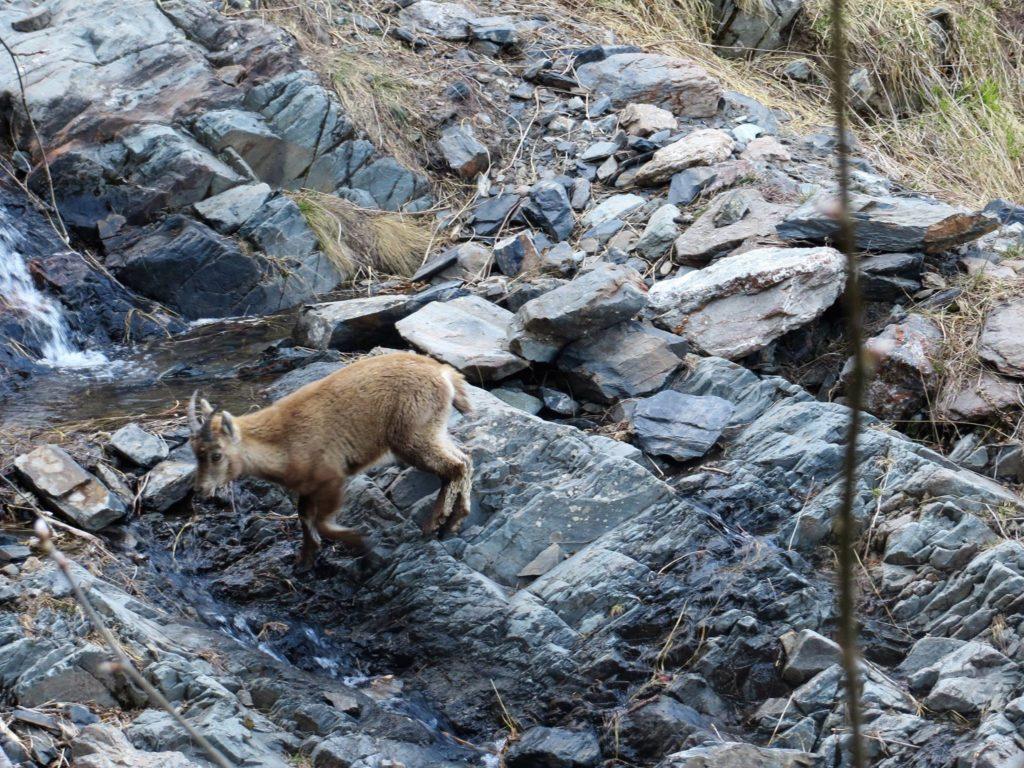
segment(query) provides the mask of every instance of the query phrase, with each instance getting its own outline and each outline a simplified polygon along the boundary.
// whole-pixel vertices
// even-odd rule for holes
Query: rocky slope
[[[61,303],[76,342],[107,352],[116,380],[69,378],[37,362],[44,339],[29,305],[0,303],[7,410],[0,570],[0,765],[208,765],[182,729],[112,665],[54,566],[31,550],[27,524],[36,506],[92,536],[57,531],[93,601],[147,677],[236,765],[389,766],[847,766],[831,548],[846,420],[840,314],[846,264],[833,247],[831,134],[797,135],[751,96],[730,92],[694,63],[580,35],[580,24],[521,5],[418,2],[333,8],[311,7],[300,42],[252,11],[222,12],[200,0],[93,1],[0,9],[0,30],[17,57],[70,244],[50,232],[45,168],[9,60],[0,78],[10,180],[0,198],[12,256],[24,259],[41,290]],[[1018,335],[1023,209],[1001,202],[973,212],[900,188],[857,158],[854,197],[874,367],[857,477],[864,701],[871,765],[1006,768],[1024,763],[1022,502],[1013,489],[1022,467],[1016,432],[1024,367]],[[363,354],[410,347],[452,364],[472,380],[474,412],[451,423],[475,462],[473,512],[458,537],[424,541],[417,525],[437,488],[434,478],[393,463],[352,481],[344,516],[376,538],[375,555],[361,562],[329,549],[309,577],[291,572],[298,536],[293,503],[279,488],[252,480],[202,505],[188,494],[194,466],[180,409],[162,410],[200,383],[235,407],[279,397]],[[432,247],[412,280],[362,278],[356,295],[329,292],[349,282],[298,189],[433,223]],[[344,106],[351,94],[323,65],[332,46],[368,60],[401,45],[391,77],[415,80],[423,129],[401,146]],[[144,417],[81,424],[94,406],[141,396],[163,400]],[[280,313],[289,335],[261,336],[213,319]],[[25,419],[35,399],[51,421],[80,423],[52,433]]]

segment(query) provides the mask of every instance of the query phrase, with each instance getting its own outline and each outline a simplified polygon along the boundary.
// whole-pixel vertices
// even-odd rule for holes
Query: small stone
[[[714,169],[705,167],[694,167],[673,175],[669,188],[668,201],[671,204],[686,206],[693,202],[701,193],[705,189],[717,179],[717,173]]]
[[[476,40],[492,43],[500,47],[516,46],[519,42],[515,19],[509,16],[493,16],[471,19],[469,23],[470,35]]]
[[[506,238],[494,244],[493,253],[495,262],[503,274],[512,277],[520,273],[523,269],[525,263],[530,262],[536,263],[539,258],[531,233],[527,232],[522,232]]]
[[[147,475],[141,495],[141,500],[144,507],[159,512],[165,512],[186,497],[191,489],[196,468],[195,462],[178,459],[168,459],[155,466]]]
[[[222,234],[230,234],[236,231],[257,211],[263,206],[272,194],[272,188],[266,183],[241,184],[192,205],[195,212],[216,231]]]
[[[79,466],[67,452],[55,445],[44,445],[15,459],[13,463],[27,483],[52,506],[76,525],[88,531],[97,531],[123,517],[126,511],[124,504],[103,485],[99,480]]]
[[[783,69],[781,74],[787,78],[799,82],[811,82],[814,78],[814,68],[812,62],[806,58],[798,58],[789,62]]]
[[[579,155],[579,160],[586,162],[593,162],[611,157],[621,148],[621,143],[613,141],[601,141],[590,145]]]
[[[805,629],[796,634],[788,643],[784,637],[783,642],[786,647],[787,662],[782,674],[786,681],[794,685],[799,685],[824,670],[839,662],[841,658],[841,649],[836,643],[811,630]]]
[[[0,544],[0,564],[14,563],[23,561],[31,555],[31,550],[26,546],[18,544]]]
[[[438,147],[449,167],[464,179],[471,179],[488,168],[491,160],[487,148],[476,139],[471,128],[458,125],[453,125],[444,130],[438,142]]]
[[[674,115],[667,110],[651,104],[630,103],[620,114],[620,123],[631,135],[647,137],[662,131],[675,131],[678,127],[678,122]]]
[[[751,123],[743,123],[730,130],[736,141],[745,145],[748,144],[758,137],[763,132],[759,125]]]
[[[652,186],[662,182],[678,172],[695,165],[710,165],[728,159],[732,152],[735,142],[729,134],[717,129],[700,129],[657,151],[649,162],[639,168],[635,177],[635,183],[641,186]]]
[[[728,424],[735,407],[728,401],[714,396],[693,396],[667,390],[637,402],[631,420],[633,429],[640,446],[646,453],[668,457],[680,462],[703,456],[712,447]]]
[[[138,424],[132,423],[117,430],[112,436],[108,445],[112,451],[124,459],[138,466],[148,469],[168,457],[169,449],[162,439],[144,430]]]
[[[497,388],[492,390],[490,393],[500,400],[517,409],[533,415],[540,413],[544,406],[543,401],[519,389]]]
[[[627,215],[631,212],[643,206],[647,202],[644,198],[634,194],[620,194],[609,197],[587,212],[582,219],[585,226],[592,228]]]
[[[540,181],[531,190],[527,204],[523,207],[523,214],[533,224],[541,228],[557,242],[567,239],[571,234],[575,226],[575,222],[569,197],[564,186],[556,181]]]
[[[1024,301],[1014,300],[991,311],[985,320],[979,341],[978,352],[980,358],[994,366],[999,372],[1017,378],[1024,378]]]
[[[579,407],[578,403],[565,393],[557,390],[546,387],[542,387],[540,391],[543,399],[544,406],[549,410],[560,415],[567,416],[574,416]]]
[[[740,159],[753,163],[776,161],[785,162],[791,160],[791,154],[777,139],[771,136],[762,136],[749,142],[746,148],[740,155]]]
[[[591,194],[591,183],[586,179],[582,177],[574,178],[570,201],[573,209],[577,211],[581,211],[585,209],[590,200]]]

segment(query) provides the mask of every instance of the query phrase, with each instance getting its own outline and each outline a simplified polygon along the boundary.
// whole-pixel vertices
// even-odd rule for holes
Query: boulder
[[[926,253],[939,253],[993,231],[999,224],[998,219],[982,212],[974,212],[929,199],[887,196],[872,196],[854,193],[850,200],[852,214],[856,222],[856,244],[861,250],[879,252],[922,251]],[[839,230],[834,214],[835,202],[831,196],[820,192],[790,214],[777,228],[779,236],[788,242],[830,242]]]
[[[571,343],[563,349],[557,360],[558,367],[565,372],[574,393],[597,402],[609,403],[619,399],[647,395],[664,387],[682,366],[688,343],[681,337],[636,321],[628,321],[606,329],[601,332]]]
[[[620,125],[631,135],[646,137],[665,130],[674,131],[678,128],[678,122],[673,113],[652,104],[630,103],[621,112],[619,116]]]
[[[448,2],[434,2],[430,0],[419,0],[403,8],[399,13],[400,22],[415,33],[452,41],[464,41],[470,39],[470,23],[475,17],[471,11],[461,4]]]
[[[460,125],[453,125],[443,131],[438,142],[438,148],[449,167],[464,179],[471,179],[488,168],[490,161],[488,149],[476,139],[471,128]]]
[[[592,731],[574,731],[563,728],[551,728],[539,726],[526,730],[512,746],[505,757],[505,764],[510,768],[595,768],[600,764],[601,754],[596,734]]]
[[[716,25],[714,39],[721,56],[733,57],[759,56],[766,52],[780,48],[784,41],[784,35],[803,6],[803,0],[768,0],[753,7],[734,0],[714,0],[711,4]]]
[[[395,328],[396,323],[432,301],[452,299],[463,293],[458,282],[444,282],[426,289],[416,294],[386,294],[304,306],[300,311],[292,337],[297,344],[316,349],[334,349],[344,352],[370,349],[376,346],[396,346],[401,340]]]
[[[251,183],[237,186],[196,203],[193,207],[196,213],[215,230],[222,234],[230,234],[238,230],[268,199],[272,193],[271,187],[264,183]]]
[[[757,189],[738,189],[721,193],[713,199],[708,208],[675,240],[675,258],[679,263],[699,265],[706,263],[710,260],[734,252],[740,252],[777,241],[775,237],[776,226],[792,210],[791,206],[767,202]]]
[[[151,467],[168,456],[169,451],[167,446],[162,439],[144,430],[137,424],[131,423],[114,432],[108,445],[113,452],[135,465],[145,468]]]
[[[147,475],[140,496],[143,506],[157,512],[165,512],[186,497],[191,490],[196,468],[195,461],[182,458],[171,458],[156,465]]]
[[[665,695],[660,695],[643,705],[629,709],[618,724],[618,740],[624,749],[641,760],[648,761],[682,746],[688,737],[700,735],[710,728],[710,721],[691,707]]]
[[[813,321],[835,302],[843,289],[845,259],[835,248],[763,248],[724,258],[703,269],[656,283],[649,295],[651,314],[656,325],[679,334],[707,354],[736,359],[757,351],[789,331]]]
[[[526,361],[509,351],[508,335],[513,316],[511,312],[476,296],[468,296],[445,302],[433,302],[395,324],[401,337],[422,351],[453,366],[475,382],[501,380],[527,367]]]
[[[583,216],[582,220],[585,225],[592,228],[621,217],[625,216],[643,206],[647,202],[644,198],[634,194],[622,194],[611,196],[592,208]]]
[[[907,420],[928,404],[928,399],[937,384],[938,376],[934,363],[941,350],[943,333],[935,322],[921,315],[910,315],[904,322],[887,326],[882,333],[866,341],[865,347],[873,372],[865,389],[864,408],[878,417],[900,421]],[[852,358],[843,369],[842,377],[848,383],[852,371]]]
[[[564,185],[555,181],[540,181],[532,188],[527,202],[523,209],[523,213],[530,222],[544,230],[555,242],[566,240],[575,228],[575,220],[569,198]]]
[[[643,186],[654,186],[667,180],[674,174],[693,166],[702,165],[711,165],[728,159],[732,152],[735,142],[729,134],[719,129],[698,129],[675,142],[656,151],[650,161],[639,168],[634,177],[634,183]]]
[[[632,318],[646,305],[646,288],[637,272],[631,268],[618,265],[602,264],[575,279],[528,302],[519,309],[510,330],[510,349],[529,360],[551,362],[566,343]]]
[[[812,630],[804,629],[789,638],[783,638],[783,642],[786,647],[786,664],[783,670],[783,678],[791,684],[798,685],[841,661],[841,650],[838,644]]]
[[[680,214],[679,210],[675,205],[667,204],[657,209],[648,221],[640,238],[634,246],[634,251],[640,256],[648,260],[653,260],[659,258],[669,250],[679,231],[676,221]]]
[[[991,311],[985,319],[979,340],[978,349],[979,357],[993,366],[1001,373],[1017,378],[1024,378],[1024,301],[1012,301]]]
[[[25,482],[43,499],[45,504],[57,511],[75,525],[88,531],[97,531],[123,517],[127,510],[119,498],[110,492],[97,478],[85,470],[63,449],[56,445],[47,444],[14,458],[14,465]]]
[[[670,390],[666,390],[637,401],[631,419],[631,425],[638,444],[647,453],[671,458],[677,461],[685,461],[702,456],[708,452],[718,439],[729,422],[734,410],[733,405],[726,400],[713,396],[693,396]]]
[[[188,759],[180,752],[146,752],[135,749],[121,730],[110,725],[96,723],[85,726],[72,743],[71,754],[75,766],[82,768],[198,768],[199,764]]]
[[[703,69],[691,61],[659,54],[635,53],[617,53],[595,62],[587,63],[577,67],[577,77],[583,86],[598,94],[607,95],[616,107],[624,107],[633,102],[652,104],[684,117],[711,117],[717,112],[719,99],[722,93],[720,84]]]

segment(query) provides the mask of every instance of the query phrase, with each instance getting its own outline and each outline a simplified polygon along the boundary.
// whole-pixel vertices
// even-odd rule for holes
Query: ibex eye
[[[219,462],[222,458],[222,454],[218,452],[214,452],[211,456],[212,461],[217,462]]]

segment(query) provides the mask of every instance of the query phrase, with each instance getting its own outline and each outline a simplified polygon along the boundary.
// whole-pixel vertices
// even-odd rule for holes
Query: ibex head
[[[221,487],[229,483],[241,474],[240,434],[230,413],[220,409],[214,409],[205,399],[199,398],[197,389],[191,396],[188,407],[188,422],[191,432],[190,443],[197,461],[197,467],[194,482],[194,491],[204,497],[210,497]],[[197,413],[197,398],[201,414]]]

